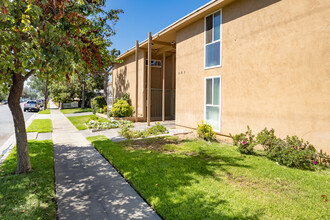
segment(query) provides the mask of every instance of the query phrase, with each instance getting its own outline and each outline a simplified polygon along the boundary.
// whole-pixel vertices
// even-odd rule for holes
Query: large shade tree
[[[17,173],[24,173],[31,170],[23,113],[20,107],[19,100],[24,86],[24,82],[32,75],[42,78],[47,78],[48,74],[51,80],[57,80],[65,78],[69,79],[70,75],[76,71],[77,67],[86,69],[86,72],[96,72],[103,69],[106,64],[102,63],[100,48],[109,47],[111,44],[109,37],[114,34],[113,25],[117,22],[119,14],[122,10],[115,10],[105,11],[104,6],[106,0],[17,0],[13,1],[7,0],[0,0],[0,81],[9,91],[8,103],[14,120],[17,148]]]

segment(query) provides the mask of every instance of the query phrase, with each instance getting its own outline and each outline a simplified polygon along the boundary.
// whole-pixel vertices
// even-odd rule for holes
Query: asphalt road
[[[9,105],[0,105],[0,146],[2,146],[13,133],[14,135],[14,124],[11,112],[8,106]],[[23,112],[25,121],[27,121],[34,113],[35,112]],[[24,103],[21,103],[21,106],[23,110]]]

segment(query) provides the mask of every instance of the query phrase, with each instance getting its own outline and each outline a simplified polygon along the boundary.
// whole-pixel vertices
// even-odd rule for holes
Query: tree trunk
[[[104,96],[107,103],[108,101],[107,102],[108,98],[107,100],[108,97],[108,81],[109,77],[108,73],[105,73],[104,76]]]
[[[82,99],[81,108],[84,109],[85,107],[85,82],[83,82],[82,87]]]
[[[47,106],[48,102],[47,104],[48,94],[48,81],[46,78],[45,84],[44,99],[45,99],[44,102],[44,110],[48,109],[47,108]]]
[[[24,119],[23,112],[20,105],[20,97],[21,97],[24,85],[24,78],[21,74],[17,74],[13,73],[13,77],[12,78],[13,82],[8,99],[8,104],[10,109],[12,113],[15,129],[16,140],[17,148],[17,173],[25,173],[30,171],[31,169],[30,159],[28,151],[27,134],[26,135],[25,123]]]

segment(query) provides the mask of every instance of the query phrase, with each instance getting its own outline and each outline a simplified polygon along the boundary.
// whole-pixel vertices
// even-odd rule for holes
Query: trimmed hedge
[[[103,109],[108,106],[107,105],[105,98],[102,96],[98,96],[94,98],[93,98],[91,102],[91,106],[93,113],[94,114],[103,112]]]

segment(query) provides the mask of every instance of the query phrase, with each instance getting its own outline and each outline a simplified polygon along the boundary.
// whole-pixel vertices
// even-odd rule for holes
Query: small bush
[[[278,140],[276,136],[275,135],[275,130],[273,129],[268,130],[267,127],[257,134],[256,141],[259,144],[263,145],[265,149],[266,148],[270,148],[277,144],[277,140]]]
[[[103,113],[104,106],[105,108],[107,105],[105,98],[102,96],[98,96],[94,98],[93,98],[91,102],[91,106],[93,113],[94,114],[99,113]]]
[[[313,169],[314,167],[317,163],[317,156],[315,152],[315,149],[309,148],[299,148],[298,146],[292,145],[291,145],[285,140],[278,139],[276,144],[272,147],[267,149],[266,153],[267,157],[283,165],[290,167],[294,167],[306,169]]]
[[[128,102],[124,100],[118,100],[113,106],[112,110],[111,110],[113,118],[114,117],[127,117],[131,116],[131,115],[133,111],[132,106],[130,106]]]
[[[114,105],[117,101],[122,100],[127,101],[131,106],[131,102],[130,95],[128,93],[124,93],[126,94],[123,94],[121,98],[115,98],[114,103]]]
[[[109,118],[113,117],[113,115],[112,111],[108,111],[107,114],[108,119]]]
[[[256,142],[254,139],[255,136],[252,133],[252,131],[248,125],[247,128],[248,130],[244,133],[238,134],[234,136],[233,137],[230,133],[230,136],[233,140],[235,146],[237,146],[239,151],[244,154],[253,154],[254,152],[254,148],[257,143]]]
[[[202,122],[202,124],[198,125],[197,132],[200,138],[201,138],[208,141],[214,141],[216,139],[215,134],[215,132],[213,130],[211,125],[205,124]]]
[[[263,146],[265,154],[268,158],[281,164],[290,167],[295,167],[305,169],[313,169],[317,162],[319,156],[315,149],[313,145],[308,142],[304,142],[303,139],[300,139],[296,136],[288,136],[283,140],[276,137],[274,129],[269,130],[266,128],[257,134],[256,140],[252,132],[248,125],[248,131],[244,133],[238,134],[234,136],[230,135],[233,139],[234,145],[238,146],[238,150],[242,153],[247,154],[253,154],[253,148],[257,143]]]

